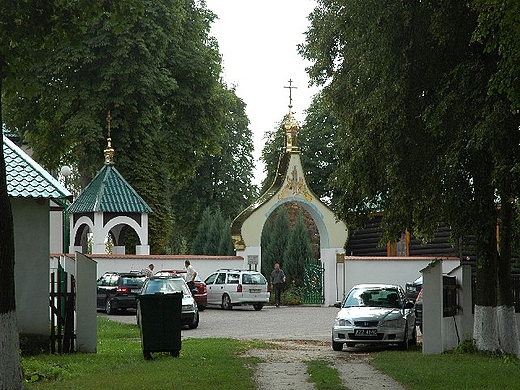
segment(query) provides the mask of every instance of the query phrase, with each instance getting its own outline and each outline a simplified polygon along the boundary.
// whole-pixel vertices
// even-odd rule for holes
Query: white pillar
[[[443,288],[442,265],[442,261],[438,260],[429,265],[421,271],[423,275],[423,307],[422,318],[423,324],[423,353],[428,354],[435,354],[443,352],[443,337],[442,333],[443,311]]]
[[[150,253],[150,249],[149,245],[136,245],[136,255],[149,255]]]

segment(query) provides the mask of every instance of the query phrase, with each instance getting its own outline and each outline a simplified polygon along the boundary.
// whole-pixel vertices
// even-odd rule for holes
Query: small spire
[[[298,124],[295,119],[293,115],[292,108],[292,89],[296,89],[298,87],[291,86],[293,82],[291,78],[289,81],[289,86],[283,87],[289,89],[289,113],[283,125],[285,130],[286,138],[285,144],[286,152],[298,152],[299,150],[297,143],[297,133],[299,129]]]
[[[108,136],[107,141],[107,148],[104,150],[105,164],[113,164],[114,162],[114,150],[111,145],[111,130],[110,126],[111,120],[110,110],[109,110],[106,117],[107,121]]]
[[[289,90],[289,109],[290,115],[292,112],[292,89],[297,89],[297,87],[292,86],[293,81],[291,80],[293,79],[289,79],[289,86],[284,86],[284,88],[288,88]]]

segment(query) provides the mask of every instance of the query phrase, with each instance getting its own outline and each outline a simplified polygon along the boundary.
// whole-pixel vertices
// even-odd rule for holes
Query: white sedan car
[[[414,302],[407,300],[403,289],[399,285],[379,284],[361,284],[353,287],[342,302],[338,302],[334,305],[341,309],[336,316],[332,330],[332,348],[336,351],[342,351],[344,343],[349,347],[353,347],[357,344],[396,344],[405,351],[409,345],[416,344],[417,340],[415,321]]]

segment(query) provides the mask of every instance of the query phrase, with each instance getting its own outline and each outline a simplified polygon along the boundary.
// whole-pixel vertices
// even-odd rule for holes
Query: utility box
[[[178,293],[139,295],[137,297],[137,312],[141,335],[141,341],[144,358],[150,361],[152,352],[168,352],[174,357],[178,357],[181,349],[181,323],[182,301],[183,293]]]

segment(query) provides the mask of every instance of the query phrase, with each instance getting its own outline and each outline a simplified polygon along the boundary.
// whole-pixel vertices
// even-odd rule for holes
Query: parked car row
[[[107,272],[97,280],[97,309],[104,310],[108,315],[113,314],[117,311],[125,311],[129,309],[137,309],[137,297],[142,294],[165,294],[177,292],[183,292],[181,322],[192,329],[198,327],[199,321],[199,312],[205,310],[208,305],[219,306],[225,309],[231,309],[235,306],[244,305],[252,305],[255,310],[261,310],[265,304],[269,302],[269,285],[266,279],[260,272],[236,269],[220,269],[213,273],[204,281],[197,275],[195,282],[195,288],[191,292],[185,280],[186,270],[167,269],[158,271],[155,275],[149,277],[139,272],[120,273],[116,272]]]
[[[124,310],[137,307],[136,298],[139,294],[165,294],[183,292],[182,304],[181,323],[193,329],[199,326],[199,311],[203,311],[208,306],[217,306],[230,311],[234,306],[251,305],[256,310],[261,310],[269,300],[269,282],[260,272],[237,269],[219,269],[211,274],[203,281],[198,278],[195,285],[195,289],[191,292],[185,280],[185,270],[161,270],[150,278],[140,273],[106,273],[97,281],[97,307],[111,314],[118,310]],[[360,344],[397,344],[403,351],[417,342],[416,325],[420,325],[421,313],[413,299],[420,299],[422,295],[422,279],[406,285],[406,292],[400,285],[386,284],[363,284],[354,286],[342,301],[335,304],[340,310],[335,318],[332,330],[332,349],[340,352],[345,344],[350,348]]]

